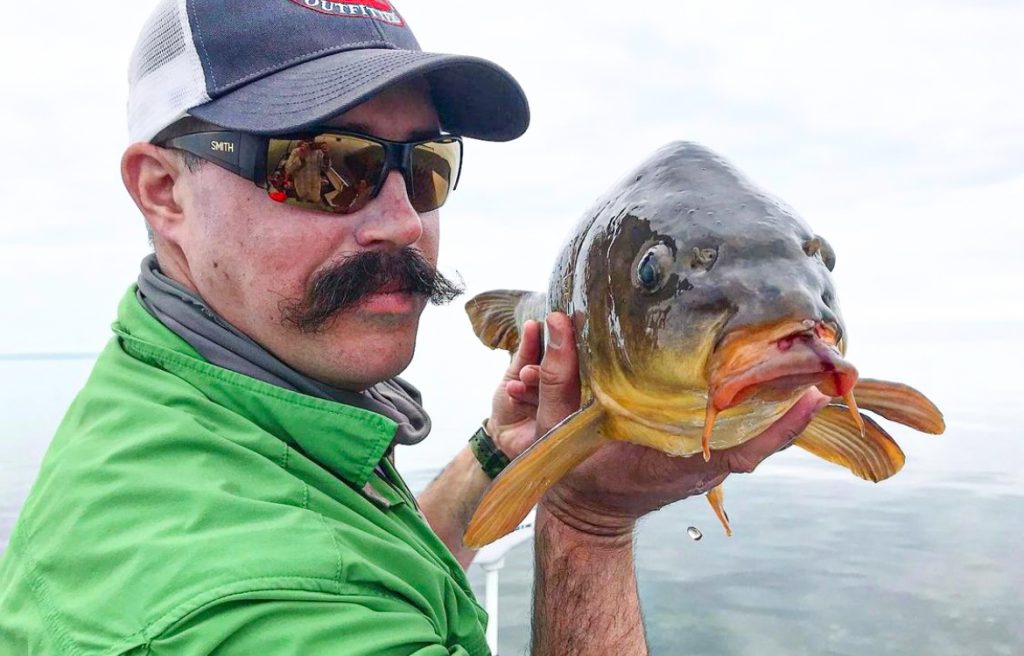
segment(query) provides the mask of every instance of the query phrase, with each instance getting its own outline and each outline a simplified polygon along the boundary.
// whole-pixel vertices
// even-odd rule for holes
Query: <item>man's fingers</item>
[[[534,365],[539,361],[541,348],[541,339],[540,324],[533,320],[524,322],[521,332],[519,347],[513,356],[507,375],[508,378],[517,378],[523,366]]]
[[[513,380],[506,383],[506,392],[510,398],[518,402],[536,406],[539,401],[538,388],[535,386],[529,386],[520,381]]]
[[[519,371],[519,379],[524,385],[535,388],[539,386],[540,382],[540,366],[536,365],[526,365]]]
[[[827,405],[830,399],[815,388],[806,393],[786,414],[761,434],[739,446],[725,452],[730,471],[738,473],[749,473],[766,458],[787,446],[801,433],[817,412]]]
[[[544,433],[567,416],[579,408],[580,387],[575,339],[572,323],[567,314],[555,312],[547,316],[548,341],[543,360],[540,367],[540,380],[539,403],[537,416],[538,436]]]

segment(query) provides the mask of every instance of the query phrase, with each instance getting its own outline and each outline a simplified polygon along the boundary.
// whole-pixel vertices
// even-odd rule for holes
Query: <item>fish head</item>
[[[631,406],[644,406],[653,414],[665,415],[672,404],[707,404],[721,411],[755,401],[793,402],[808,387],[816,385],[833,395],[843,396],[856,382],[856,370],[844,361],[845,331],[832,278],[835,255],[830,245],[784,204],[757,189],[722,158],[704,147],[682,141],[663,148],[617,187],[613,202],[603,204],[603,211],[611,213],[589,246],[589,317],[595,333],[605,333],[608,353],[592,355],[592,369],[613,372],[602,385]]]

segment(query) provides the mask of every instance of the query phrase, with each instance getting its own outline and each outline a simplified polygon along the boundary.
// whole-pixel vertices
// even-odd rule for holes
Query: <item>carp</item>
[[[847,336],[831,274],[837,260],[833,248],[791,209],[757,188],[723,158],[695,142],[669,143],[619,183],[582,218],[557,259],[546,294],[502,289],[477,295],[465,305],[476,334],[489,348],[515,351],[524,321],[542,319],[551,311],[563,311],[573,319],[581,382],[581,407],[527,449],[495,479],[479,504],[463,538],[467,547],[482,547],[514,529],[553,484],[610,440],[623,440],[681,457],[710,457],[710,451],[733,447],[755,437],[784,415],[812,385],[833,399],[794,441],[795,445],[875,483],[897,474],[906,456],[890,435],[862,409],[929,434],[944,432],[943,414],[917,390],[899,383],[862,378],[846,358]],[[731,531],[720,485],[706,495],[728,535]]]

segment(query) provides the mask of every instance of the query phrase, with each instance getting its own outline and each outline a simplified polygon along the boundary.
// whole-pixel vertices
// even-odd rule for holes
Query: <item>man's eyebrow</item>
[[[435,138],[442,134],[440,129],[432,129],[426,128],[412,131],[406,135],[405,140],[414,141]],[[350,130],[363,133],[369,135],[375,135],[374,129],[364,123],[354,122],[346,122],[340,129]]]

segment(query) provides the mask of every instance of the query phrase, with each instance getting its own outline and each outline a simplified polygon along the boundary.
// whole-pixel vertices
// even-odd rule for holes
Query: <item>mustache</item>
[[[305,333],[317,333],[325,329],[338,314],[357,305],[367,295],[385,290],[389,292],[403,292],[425,297],[434,305],[446,305],[464,292],[462,285],[445,277],[416,249],[406,247],[392,252],[366,251],[349,256],[314,276],[303,298],[284,302],[282,312],[285,322]]]

